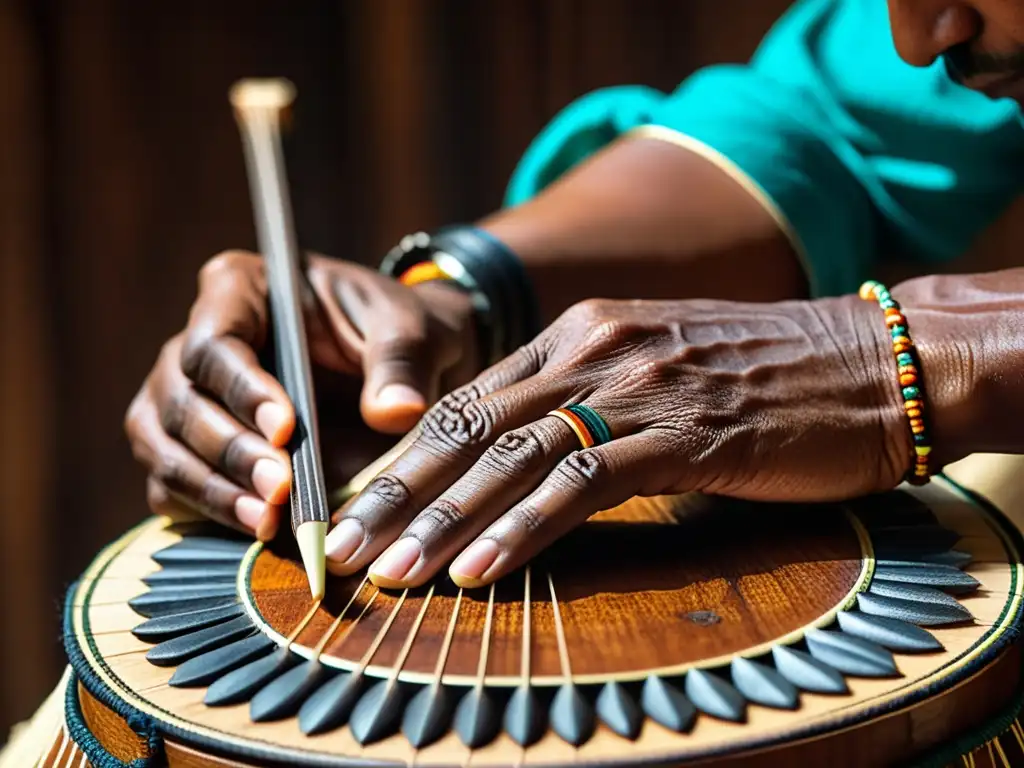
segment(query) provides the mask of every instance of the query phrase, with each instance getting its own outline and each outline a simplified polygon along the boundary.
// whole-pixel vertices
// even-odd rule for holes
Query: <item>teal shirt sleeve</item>
[[[505,204],[521,204],[591,154],[637,126],[654,124],[686,134],[727,157],[772,201],[797,237],[815,296],[854,292],[879,259],[894,255],[923,262],[942,262],[962,253],[978,233],[991,222],[1021,190],[1024,136],[1019,105],[1009,100],[993,100],[952,83],[940,61],[928,68],[913,68],[898,58],[892,42],[885,3],[880,0],[801,0],[780,19],[747,65],[716,66],[700,71],[669,95],[644,87],[611,87],[586,96],[566,108],[531,144],[512,177]]]

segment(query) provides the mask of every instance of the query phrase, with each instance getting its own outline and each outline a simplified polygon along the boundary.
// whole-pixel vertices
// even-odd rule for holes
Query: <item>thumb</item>
[[[413,428],[427,409],[438,397],[442,372],[443,355],[433,348],[424,323],[405,318],[403,323],[396,324],[393,318],[378,329],[371,328],[366,340],[363,359],[365,379],[361,399],[361,411],[363,419],[370,427],[386,433],[403,433]]]

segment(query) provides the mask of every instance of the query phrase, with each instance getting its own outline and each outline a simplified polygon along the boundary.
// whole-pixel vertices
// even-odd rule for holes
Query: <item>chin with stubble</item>
[[[992,98],[1011,98],[1024,105],[1024,47],[1008,53],[993,53],[974,50],[970,43],[961,43],[947,50],[942,56],[948,73],[953,80],[969,88],[980,91]]]

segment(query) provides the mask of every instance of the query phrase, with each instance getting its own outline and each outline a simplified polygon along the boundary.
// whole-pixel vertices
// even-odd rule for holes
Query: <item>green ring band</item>
[[[602,417],[593,409],[584,405],[579,404],[566,406],[564,408],[577,416],[582,420],[593,437],[595,446],[607,443],[612,440],[612,435],[609,427]]]

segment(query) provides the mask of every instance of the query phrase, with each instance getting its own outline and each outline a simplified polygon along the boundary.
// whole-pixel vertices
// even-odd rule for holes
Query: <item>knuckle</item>
[[[130,450],[134,461],[148,468],[150,464],[150,458],[152,453],[147,442],[143,436],[138,436],[130,437]]]
[[[592,349],[622,349],[624,345],[648,338],[648,330],[634,323],[615,318],[604,318],[589,327],[583,346]]]
[[[581,450],[571,454],[561,461],[556,471],[562,481],[574,487],[589,487],[602,484],[610,476],[610,468],[604,458],[599,452],[592,450]]]
[[[406,483],[393,475],[385,474],[377,476],[364,490],[363,494],[371,503],[375,502],[389,509],[399,509],[404,508],[411,503],[413,495]]]
[[[217,363],[219,352],[218,338],[208,333],[190,333],[181,346],[180,355],[180,365],[183,372],[190,380],[197,382],[208,380]]]
[[[503,433],[485,453],[483,459],[489,468],[508,475],[531,474],[533,470],[539,469],[546,455],[544,444],[533,429],[528,427]]]
[[[482,391],[476,384],[470,384],[445,396],[427,412],[423,419],[422,428],[422,438],[429,443],[433,442],[445,448],[458,450],[478,446],[487,442],[493,433],[496,420],[493,409],[481,402]]]
[[[245,370],[238,368],[229,370],[222,397],[224,402],[233,413],[242,414],[255,410],[261,398],[262,392],[254,386],[250,377]]]
[[[186,466],[179,458],[164,451],[158,458],[152,473],[155,479],[171,491],[184,492],[189,491],[188,472]]]
[[[254,254],[239,250],[227,250],[219,253],[207,260],[200,269],[199,276],[201,285],[224,274],[234,272],[246,268],[251,267],[258,262],[258,257]]]
[[[144,390],[139,392],[129,405],[125,413],[122,425],[125,434],[130,442],[134,443],[141,438],[141,400]]]
[[[172,394],[160,411],[160,423],[166,433],[173,437],[181,437],[187,430],[191,412],[192,398],[191,390],[178,390]]]
[[[605,299],[590,298],[579,302],[570,307],[563,316],[565,320],[574,324],[583,324],[589,326],[598,324],[609,315],[611,302]]]
[[[631,388],[650,393],[663,391],[666,385],[675,384],[678,390],[678,384],[674,376],[673,365],[665,360],[657,359],[639,360],[630,366],[627,383]]]
[[[461,510],[459,506],[449,500],[438,499],[426,508],[418,517],[416,527],[422,527],[435,534],[444,534],[455,530],[461,527],[467,518],[466,514]]]
[[[182,340],[182,334],[176,334],[165,341],[161,346],[157,360],[157,366],[162,367],[169,364],[173,365],[178,362]]]
[[[251,472],[255,461],[247,446],[246,433],[236,432],[226,441],[218,459],[218,466],[225,471],[234,476],[248,476]]]
[[[508,512],[506,516],[510,518],[510,527],[514,529],[518,529],[523,531],[527,534],[533,534],[540,530],[544,527],[547,518],[527,503],[523,503],[516,506]]]
[[[209,514],[223,514],[229,511],[238,495],[225,487],[226,485],[222,479],[212,473],[204,479],[199,489],[199,496],[197,502],[202,510]]]
[[[154,513],[159,513],[162,508],[169,502],[170,495],[166,487],[158,480],[151,477],[147,483],[146,494],[147,504]]]

